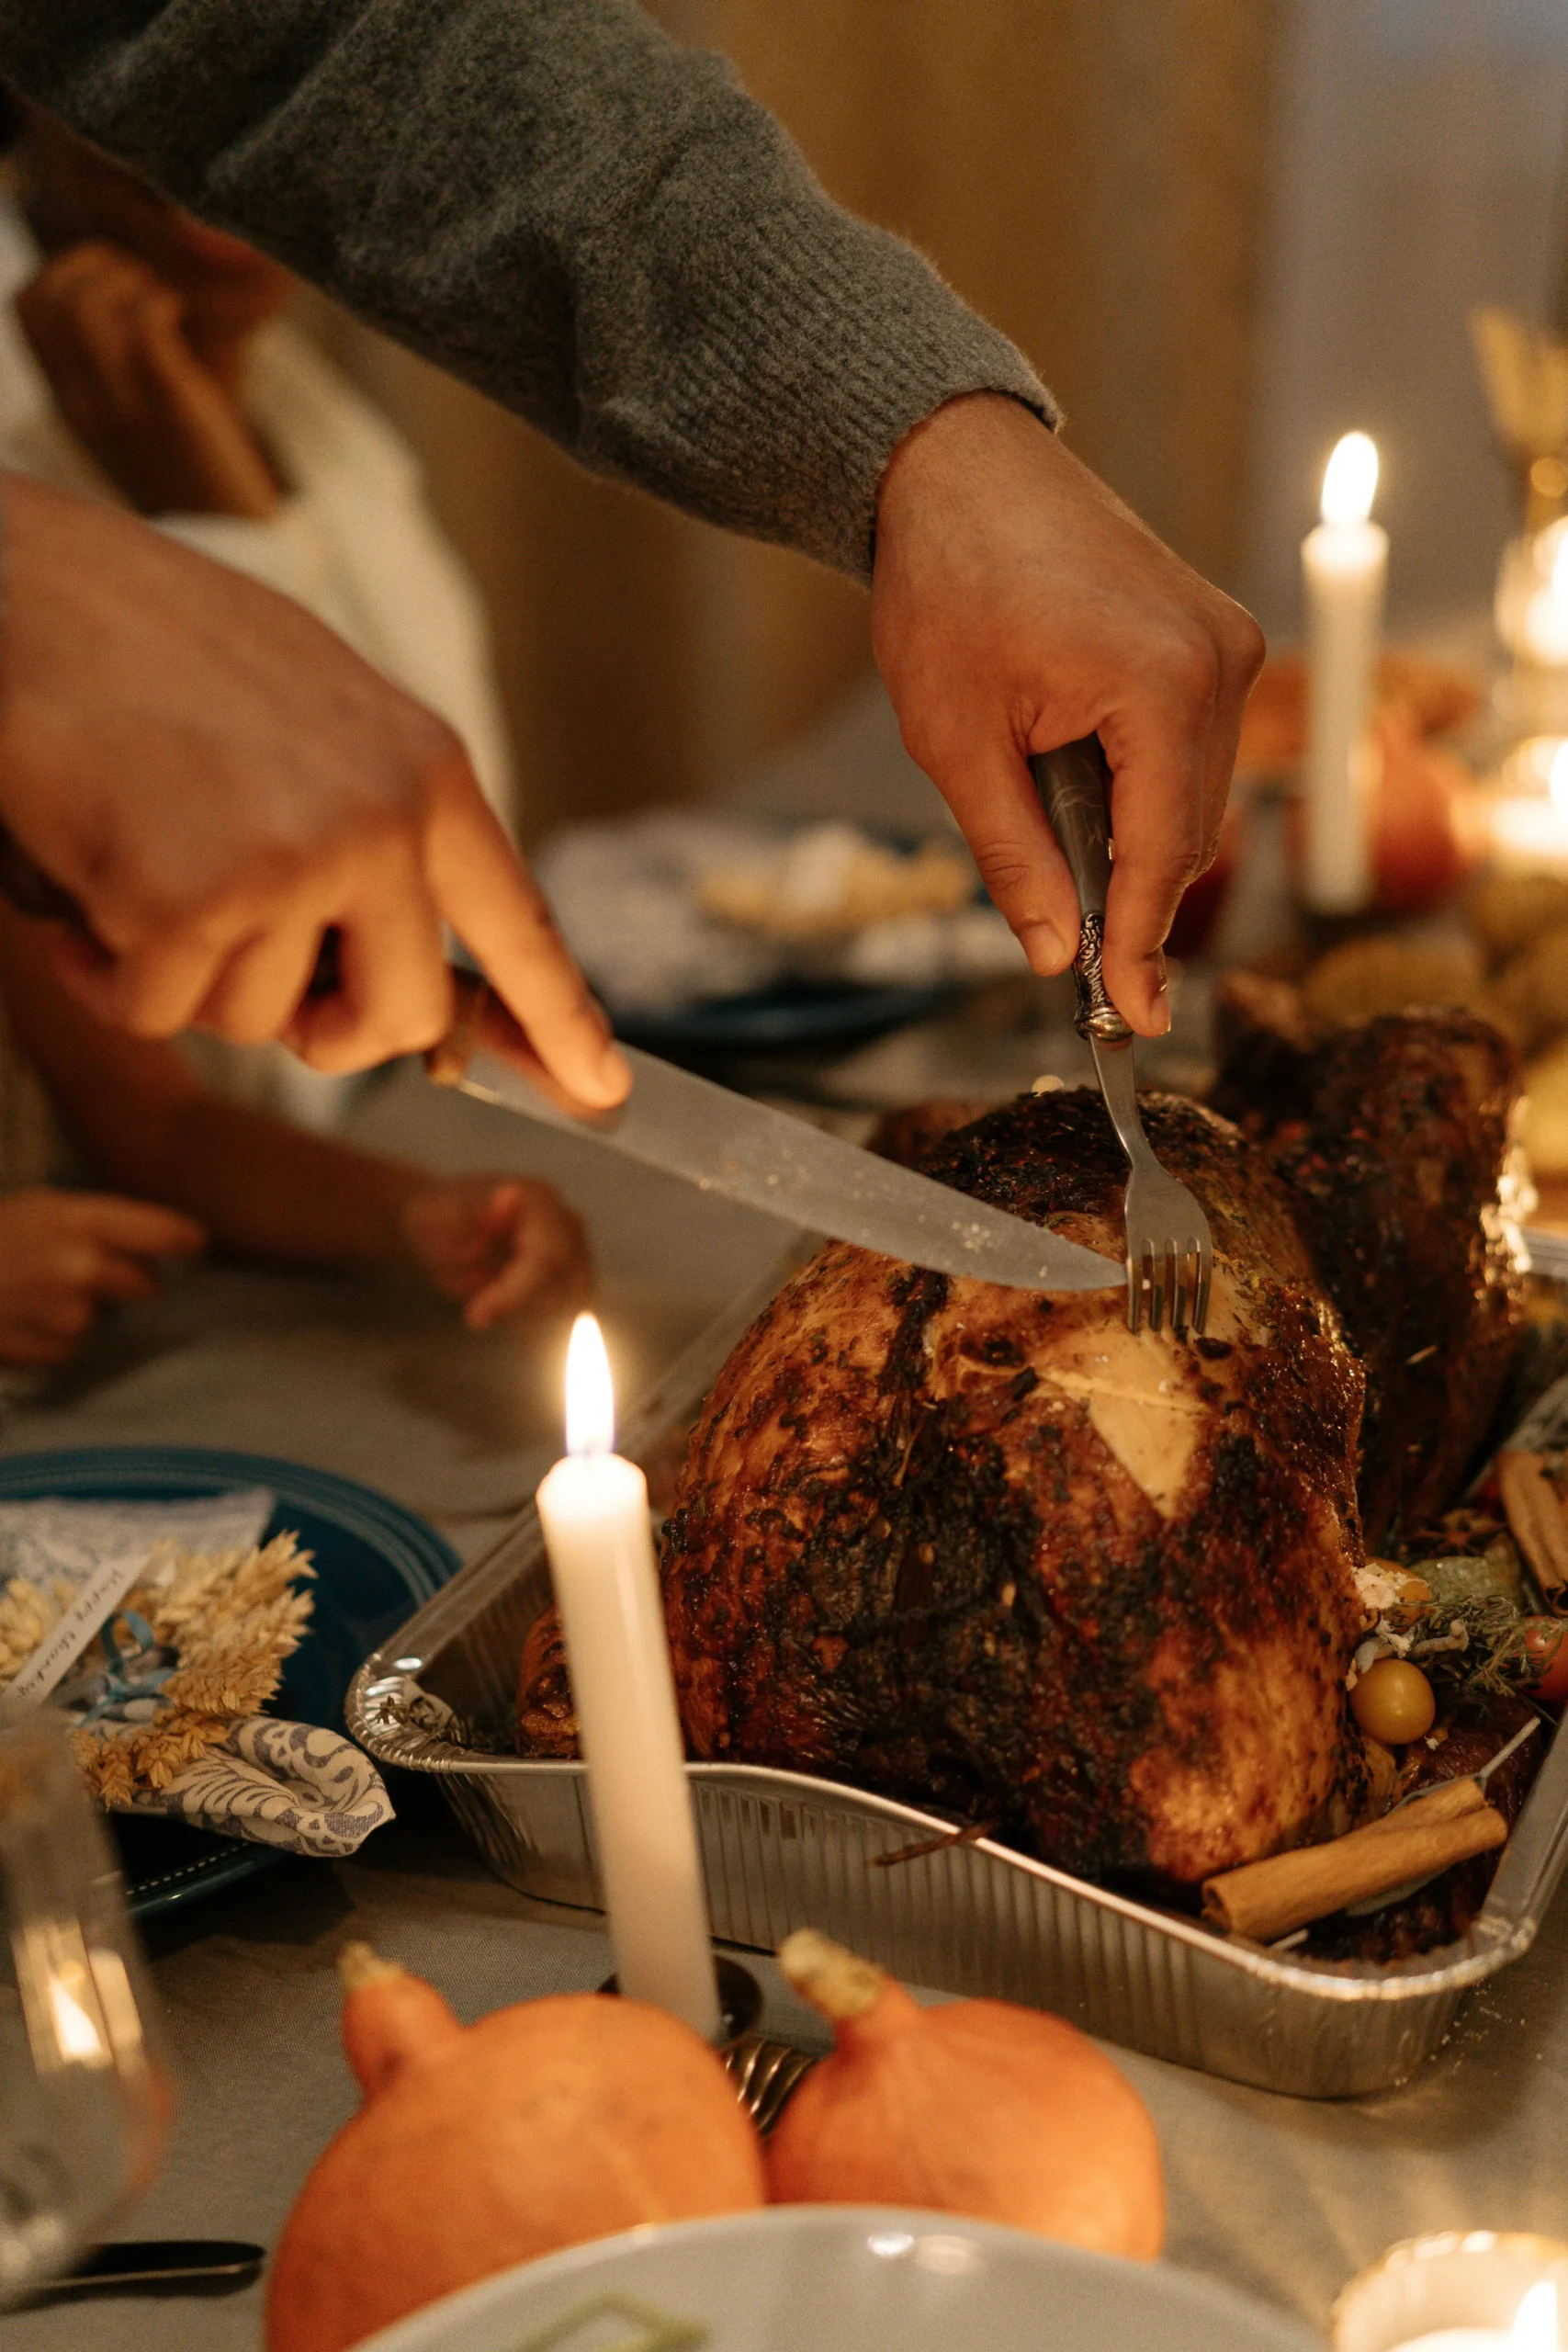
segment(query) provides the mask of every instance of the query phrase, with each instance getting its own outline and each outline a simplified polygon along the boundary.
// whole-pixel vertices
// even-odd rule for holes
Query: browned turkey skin
[[[1047,1297],[919,1272],[832,1244],[784,1290],[730,1358],[693,1438],[671,1526],[665,1591],[683,1716],[694,1752],[807,1770],[953,1808],[1077,1872],[1145,1870],[1185,1883],[1298,1838],[1332,1796],[1340,1757],[1341,1678],[1359,1626],[1354,1474],[1362,1380],[1294,1231],[1284,1193],[1235,1131],[1185,1102],[1150,1096],[1144,1106],[1156,1149],[1193,1182],[1213,1220],[1219,1268],[1208,1337],[1192,1346],[1127,1331],[1120,1292]],[[1116,1250],[1123,1164],[1098,1099],[1070,1092],[1022,1100],[953,1135],[921,1163],[942,1181],[1107,1250]]]
[[[686,1734],[694,1754],[813,1771],[953,1810],[1054,1862],[1087,1876],[1147,1872],[1181,1884],[1320,1833],[1359,1796],[1360,1743],[1347,1725],[1343,1678],[1364,1620],[1352,1576],[1363,1557],[1356,1496],[1364,1373],[1301,1229],[1335,1238],[1310,1044],[1289,1102],[1267,1100],[1257,1142],[1189,1102],[1143,1098],[1154,1148],[1199,1193],[1213,1225],[1218,1269],[1208,1335],[1191,1344],[1127,1330],[1120,1292],[1047,1297],[930,1274],[834,1243],[784,1290],[730,1357],[694,1431],[678,1489],[664,1566],[666,1604]],[[1510,1325],[1512,1292],[1480,1221],[1495,1191],[1511,1080],[1486,1031],[1446,1020],[1373,1024],[1324,1066],[1323,1093],[1358,1102],[1353,1171],[1339,1186],[1337,1227],[1354,1244],[1335,1284],[1377,1370],[1391,1426],[1407,1412],[1431,1316],[1450,1317],[1444,1347],[1483,1335],[1481,1377],[1450,1381],[1429,1452],[1446,1461],[1472,1451],[1491,1411],[1492,1340]],[[940,1140],[919,1164],[955,1187],[1119,1255],[1122,1161],[1098,1099],[1078,1091],[1023,1099]],[[558,1636],[542,1624],[525,1660],[519,1738],[526,1751],[570,1753],[573,1728]],[[1392,1261],[1402,1281],[1418,1232],[1438,1253],[1439,1280],[1397,1301],[1364,1277],[1384,1230],[1403,1238]],[[1460,1125],[1427,1132],[1405,1077],[1419,1069],[1423,1101]],[[1447,1155],[1450,1182],[1433,1203],[1432,1148]],[[1425,1490],[1415,1468],[1401,1472],[1401,1496]],[[1303,1167],[1307,1204],[1283,1178]],[[1372,1090],[1392,1075],[1385,1119]]]
[[[1519,1081],[1515,1052],[1489,1024],[1460,1012],[1381,1017],[1355,1029],[1313,1032],[1277,985],[1234,980],[1222,1004],[1222,1033],[1229,1048],[1213,1102],[1262,1145],[1291,1193],[1294,1219],[1341,1314],[1369,1380],[1359,1490],[1367,1544],[1375,1551],[1397,1530],[1411,1531],[1445,1508],[1489,1430],[1516,1357],[1520,1328],[1520,1286],[1497,1215],[1497,1192]]]

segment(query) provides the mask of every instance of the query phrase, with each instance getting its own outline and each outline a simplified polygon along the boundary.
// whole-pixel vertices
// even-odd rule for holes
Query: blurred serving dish
[[[980,1838],[953,1842],[950,1817],[806,1774],[724,1762],[689,1765],[714,1930],[722,1940],[772,1951],[793,1928],[813,1923],[914,1983],[1046,2006],[1103,2038],[1243,2082],[1308,2097],[1351,2097],[1404,2080],[1444,2039],[1467,1992],[1529,1950],[1568,1855],[1568,1739],[1558,1734],[1480,1911],[1458,1940],[1416,1960],[1315,1963],[1212,1934],[1203,1926]],[[434,1773],[464,1826],[498,1875],[535,1898],[597,1909],[600,1904],[583,1765],[524,1759],[511,1750],[518,1658],[551,1593],[537,1519],[531,1508],[490,1552],[471,1564],[360,1669],[345,1707],[350,1728],[378,1762]],[[713,1323],[665,1374],[618,1442],[659,1483],[721,1364],[783,1277],[784,1268]]]
[[[741,1943],[772,1947],[794,1927],[815,1924],[910,1981],[1050,2007],[1093,2030],[1162,2055],[1297,2094],[1349,2095],[1403,2079],[1445,2034],[1467,1987],[1527,1949],[1562,1864],[1568,1748],[1539,1733],[1529,1757],[1541,1772],[1510,1834],[1501,1814],[1481,1826],[1489,1845],[1508,1838],[1495,1882],[1483,1877],[1452,1911],[1399,1923],[1377,1948],[1363,1947],[1355,1923],[1345,1944],[1299,1943],[1294,1920],[1271,1932],[1292,1939],[1280,1951],[1245,1933],[1213,1934],[1196,1917],[1196,1893],[1281,1848],[1318,1851],[1373,1823],[1427,1758],[1409,1744],[1433,1730],[1434,1692],[1450,1650],[1470,1658],[1447,1621],[1409,1635],[1391,1619],[1386,1636],[1360,1578],[1359,1535],[1325,1552],[1319,1529],[1307,1567],[1332,1575],[1337,1616],[1330,1641],[1317,1644],[1311,1623],[1272,1670],[1294,1658],[1318,1708],[1315,1755],[1344,1766],[1345,1818],[1318,1821],[1320,1789],[1285,1791],[1295,1809],[1272,1828],[1258,1814],[1213,1806],[1202,1813],[1203,1851],[1145,1862],[1136,1845],[1145,1792],[1125,1759],[1100,1770],[1089,1793],[1105,1792],[1092,1852],[1045,1816],[1022,1825],[991,1793],[969,1796],[910,1760],[918,1741],[934,1739],[939,1761],[956,1751],[931,1730],[942,1694],[886,1670],[908,1702],[898,1720],[902,1744],[886,1762],[890,1738],[868,1709],[821,1719],[847,1725],[851,1745],[828,1752],[754,1737],[748,1721],[731,1740],[711,1736],[706,1717],[689,1714],[688,1736],[701,1759],[691,1765],[716,1932]],[[1341,1285],[1326,1327],[1317,1318],[1312,1329],[1337,1332],[1337,1311],[1374,1382],[1376,1435],[1361,1459],[1361,1522],[1390,1543],[1396,1518],[1406,1529],[1423,1530],[1463,1486],[1496,1414],[1526,1337],[1515,1274],[1495,1223],[1498,1172],[1506,1152],[1509,1060],[1503,1041],[1460,1016],[1424,1016],[1410,1023],[1373,1023],[1365,1033],[1296,1031],[1297,1008],[1277,1023],[1253,1016],[1234,1039],[1226,1070],[1241,1095],[1224,1108],[1249,1124],[1210,1131],[1201,1113],[1172,1105],[1160,1112],[1203,1147],[1229,1153],[1238,1170],[1266,1153],[1275,1179],[1294,1187],[1269,1213],[1300,1218],[1297,1241],[1310,1230],[1314,1261]],[[368,1662],[350,1702],[350,1722],[378,1758],[442,1775],[455,1804],[498,1870],[534,1895],[592,1904],[596,1898],[574,1733],[554,1715],[548,1629],[542,1622],[550,1598],[536,1531],[525,1521],[493,1555],[423,1612],[394,1659],[389,1653]],[[811,1676],[829,1675],[856,1645],[843,1688],[878,1691],[878,1640],[897,1647],[943,1544],[944,1602],[955,1641],[972,1632],[976,1645],[994,1620],[1055,1569],[1036,1556],[1032,1520],[1016,1543],[995,1509],[984,1526],[996,1536],[986,1556],[991,1582],[971,1577],[964,1527],[955,1534],[930,1514],[946,1452],[930,1447],[906,1477],[908,1453],[869,1461],[846,1514],[844,1540],[818,1540],[809,1482],[792,1488],[784,1450],[830,1430],[836,1459],[852,1461],[857,1442],[811,1388],[844,1368],[860,1338],[838,1340],[796,1284],[756,1331],[773,1334],[791,1402],[776,1444],[783,1467],[773,1495],[805,1495],[808,1508],[783,1533],[735,1537],[725,1558],[744,1556],[751,1584],[723,1623],[745,1634],[749,1611],[768,1609],[768,1544],[783,1544],[785,1573],[792,1529],[823,1573],[880,1577],[884,1552],[899,1586],[887,1617],[886,1577],[869,1586],[865,1606],[836,1605],[846,1634],[804,1665],[782,1635],[765,1694],[786,1712]],[[998,1363],[1005,1391],[992,1385],[998,1413],[1010,1412],[1026,1440],[1032,1417],[1061,1427],[1080,1449],[1073,1457],[1085,1492],[1100,1482],[1126,1498],[1129,1512],[1141,1508],[1130,1486],[1156,1478],[1163,1460],[1140,1449],[1151,1430],[1177,1428],[1167,1396],[1180,1382],[1192,1386],[1194,1409],[1217,1410],[1257,1354],[1265,1403],[1271,1393],[1258,1339],[1211,1334],[1192,1352],[1154,1361],[1147,1339],[1138,1363],[1149,1364],[1148,1397],[1102,1370],[1108,1355],[1069,1366],[1066,1385],[1050,1329],[1037,1334],[1039,1363],[987,1346],[987,1326],[965,1329],[978,1353],[969,1387]],[[1345,1689],[1388,1650],[1432,1636],[1427,1712],[1419,1726],[1362,1729],[1371,1744],[1359,1777],[1356,1741],[1324,1721],[1323,1695],[1343,1678]],[[746,1409],[746,1349],[734,1349],[761,1299],[745,1302],[670,1377],[625,1448],[649,1458],[688,1427],[727,1358],[726,1382],[715,1395]],[[1025,1099],[994,1119],[960,1131],[1015,1171],[1018,1136],[1035,1137],[1035,1159],[1111,1180],[1093,1156],[1093,1106],[1085,1099],[1055,1114]],[[1213,1498],[1204,1475],[1168,1497],[1159,1538],[1137,1555],[1136,1577],[1172,1577],[1189,1600],[1181,1512],[1206,1509]],[[1294,1541],[1301,1514],[1263,1504],[1235,1536],[1237,1592],[1253,1574],[1286,1575],[1284,1528]],[[678,1541],[705,1527],[729,1542],[722,1496],[711,1507],[691,1483],[705,1458],[700,1439],[689,1457]],[[986,1757],[1007,1754],[1007,1717],[994,1696],[972,1717],[971,1790]],[[1078,1394],[1115,1405],[1105,1442],[1127,1474],[1122,1481],[1074,1418]],[[1255,1769],[1262,1750],[1218,1707],[1212,1721],[1216,1751]],[[1441,1136],[1417,1148],[1404,1125],[1402,1105],[1447,1104]],[[1006,1786],[1051,1794],[1061,1737],[1041,1749],[1043,1763]],[[522,1658],[526,1719],[523,1758],[504,1753],[512,1746],[513,1682]],[[1427,1161],[1438,1149],[1451,1174],[1437,1206],[1427,1203]],[[847,1331],[868,1325],[870,1312],[842,1267]],[[1354,1185],[1327,1174],[1355,1125]],[[1436,1527],[1438,1552],[1463,1555],[1473,1548],[1464,1529]],[[750,1692],[721,1658],[701,1690]],[[1160,1717],[1130,1712],[1125,1736],[1157,1741]],[[1060,1688],[1061,1721],[1077,1725],[1082,1679]],[[1341,1430],[1337,1493],[1354,1475],[1350,1422]],[[1221,1450],[1252,1444],[1245,1398]],[[1280,1233],[1267,1243],[1282,1282],[1295,1261]],[[1230,1236],[1233,1272],[1240,1280],[1254,1240]],[[1372,1133],[1359,1106],[1371,1101],[1387,1115]],[[1106,1562],[1089,1532],[1073,1555]],[[1356,1272],[1376,1264],[1382,1287],[1372,1294]],[[1482,1344],[1465,1318],[1480,1312],[1492,1335]],[[1398,1870],[1380,1886],[1391,1891],[1419,1873]],[[1101,1694],[1110,1723],[1117,1704],[1113,1679]],[[752,1428],[768,1430],[773,1406],[760,1406]],[[1474,1293],[1472,1274],[1484,1260],[1484,1296]],[[966,1189],[963,1167],[947,1167],[949,1180]],[[1325,1685],[1319,1648],[1335,1654]],[[1285,1771],[1296,1769],[1298,1742],[1287,1748]],[[863,1765],[856,1734],[869,1723]],[[1099,1345],[1108,1351],[1113,1331],[1106,1324]]]
[[[536,861],[539,879],[566,937],[624,1035],[644,1044],[750,1046],[863,1035],[929,1010],[951,989],[1024,971],[1024,957],[998,912],[985,900],[974,865],[956,836],[902,843],[836,820],[793,828],[705,810],[657,810],[633,819],[570,829],[546,842]]]
[[[803,2207],[651,2229],[573,2249],[490,2279],[375,2335],[361,2352],[953,2352],[957,2346],[994,2352],[1083,2352],[1087,2346],[1134,2343],[1148,2352],[1308,2352],[1306,2332],[1224,2289],[1177,2270],[1092,2256],[1014,2232],[941,2215],[879,2208]]]

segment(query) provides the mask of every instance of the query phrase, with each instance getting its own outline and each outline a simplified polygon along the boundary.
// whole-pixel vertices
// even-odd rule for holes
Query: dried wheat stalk
[[[159,1711],[150,1723],[99,1736],[85,1728],[73,1735],[74,1751],[89,1784],[108,1806],[129,1804],[138,1790],[161,1791],[227,1736],[235,1720],[257,1713],[276,1691],[285,1658],[297,1648],[311,1612],[311,1595],[293,1589],[295,1579],[313,1577],[313,1568],[287,1532],[265,1546],[211,1555],[186,1554],[172,1544],[157,1548],[141,1582],[121,1605],[144,1616],[160,1644],[178,1652],[178,1664],[161,1691]]]

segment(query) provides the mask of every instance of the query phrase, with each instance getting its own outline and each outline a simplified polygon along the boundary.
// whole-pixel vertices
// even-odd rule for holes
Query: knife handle
[[[489,984],[480,974],[455,970],[452,975],[455,1006],[453,1023],[445,1036],[425,1051],[423,1058],[426,1075],[435,1085],[460,1089],[494,1001]]]
[[[1043,809],[1072,874],[1080,902],[1080,935],[1074,968],[1077,1000],[1075,1025],[1084,1038],[1108,1043],[1122,1042],[1134,1034],[1109,997],[1101,973],[1105,915],[1111,865],[1108,791],[1110,773],[1099,735],[1090,735],[1029,759]]]
[[[48,2300],[75,2291],[121,2289],[178,2290],[183,2289],[226,2290],[244,2287],[258,2276],[265,2257],[263,2246],[246,2242],[192,2240],[113,2242],[101,2245],[47,2290]]]

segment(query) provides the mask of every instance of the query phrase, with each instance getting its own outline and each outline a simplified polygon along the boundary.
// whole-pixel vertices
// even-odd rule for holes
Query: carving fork
[[[1080,901],[1080,938],[1074,970],[1078,999],[1075,1025],[1090,1047],[1107,1109],[1130,1167],[1123,1203],[1129,1328],[1137,1332],[1146,1314],[1150,1329],[1157,1333],[1168,1310],[1173,1333],[1204,1331],[1213,1272],[1213,1239],[1206,1216],[1190,1188],[1161,1167],[1148,1144],[1136,1104],[1134,1033],[1108,997],[1101,971],[1105,912],[1111,862],[1108,797],[1109,770],[1099,738],[1091,735],[1029,761],[1043,805],[1072,874]]]

